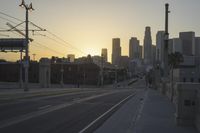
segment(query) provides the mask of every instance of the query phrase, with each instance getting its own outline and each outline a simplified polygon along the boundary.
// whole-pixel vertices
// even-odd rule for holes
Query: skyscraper
[[[102,48],[101,54],[105,62],[107,62],[107,49],[106,48]]]
[[[143,49],[143,46],[139,45],[139,59],[142,59],[142,57],[143,51],[142,53]]]
[[[138,41],[136,37],[132,37],[129,41],[129,57],[132,61],[132,59],[136,59],[139,58],[139,39]]]
[[[121,49],[120,42],[120,38],[113,38],[112,43],[112,64],[115,65],[119,65],[119,59],[121,56]]]
[[[152,45],[152,50],[151,48],[152,56],[152,62],[153,64],[156,63],[156,46],[154,45]]]
[[[159,61],[161,64],[164,60],[164,40],[165,32],[163,31],[158,31],[156,35],[156,61]]]
[[[151,64],[152,62],[152,51],[151,53],[152,46],[151,31],[150,27],[147,26],[145,29],[144,44],[144,60],[145,64]]]

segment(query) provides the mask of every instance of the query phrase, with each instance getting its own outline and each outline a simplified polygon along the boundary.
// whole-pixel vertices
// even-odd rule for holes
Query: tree
[[[86,60],[87,63],[92,63],[93,62],[92,58],[90,54],[88,54]]]
[[[176,53],[172,53],[168,55],[168,62],[171,72],[171,84],[172,82],[171,86],[172,90],[171,100],[173,101],[174,91],[173,80],[173,76],[174,68],[178,68],[180,63],[184,61],[182,54],[178,52],[174,52]]]

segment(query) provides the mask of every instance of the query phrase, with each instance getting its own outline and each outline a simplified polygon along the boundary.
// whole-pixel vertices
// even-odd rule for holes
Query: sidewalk
[[[175,108],[173,104],[169,101],[167,97],[162,95],[158,92],[154,90],[148,90],[146,91],[140,92],[138,96],[134,97],[127,102],[116,112],[98,129],[94,132],[97,133],[112,133],[110,132],[117,133],[197,133],[196,129],[193,127],[180,127],[176,126],[174,114],[175,114]],[[140,100],[142,96],[144,100]]]

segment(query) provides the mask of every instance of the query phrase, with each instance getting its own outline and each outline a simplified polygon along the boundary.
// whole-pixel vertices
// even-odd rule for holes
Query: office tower
[[[181,38],[182,46],[182,51],[183,55],[194,55],[195,53],[195,33],[193,32],[180,32],[179,35],[180,40]]]
[[[129,41],[129,57],[131,60],[134,59],[138,59],[139,57],[139,39],[138,41],[136,37],[132,37]]]
[[[106,63],[107,61],[107,49],[106,48],[102,48],[101,55],[103,58]]]
[[[119,59],[121,56],[121,51],[120,42],[120,38],[113,38],[112,43],[112,64],[115,65],[119,65]]]
[[[160,63],[164,61],[164,40],[165,32],[163,31],[158,31],[156,35],[156,61],[159,61]]]
[[[152,56],[152,62],[153,64],[156,63],[156,46],[154,45],[152,45],[152,50],[151,48]]]
[[[151,64],[152,62],[152,51],[151,53],[152,46],[151,31],[150,27],[146,27],[145,29],[144,44],[144,63],[147,64]]]
[[[139,59],[142,59],[142,57],[143,51],[142,53],[143,48],[140,44],[139,46]]]

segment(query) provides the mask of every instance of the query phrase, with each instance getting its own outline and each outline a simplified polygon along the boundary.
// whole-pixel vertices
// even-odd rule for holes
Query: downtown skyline
[[[36,60],[43,56],[44,57],[50,57],[51,55],[60,56],[66,56],[68,54],[74,54],[78,57],[88,54],[95,55],[100,55],[101,51],[101,48],[108,48],[108,61],[111,61],[112,42],[112,38],[121,38],[122,55],[128,55],[129,38],[136,36],[143,46],[144,32],[146,26],[150,26],[152,34],[152,41],[155,46],[155,38],[158,30],[164,30],[164,4],[168,2],[171,13],[169,15],[169,29],[170,37],[177,37],[179,32],[186,31],[194,31],[198,37],[200,34],[200,29],[198,25],[199,20],[197,12],[199,12],[198,6],[200,2],[196,1],[190,2],[186,0],[178,1],[162,0],[164,1],[156,0],[149,1],[141,0],[128,0],[122,1],[118,0],[102,1],[94,1],[88,0],[85,2],[79,0],[73,1],[66,1],[62,0],[58,1],[48,1],[24,0],[28,3],[32,2],[35,10],[36,11],[30,12],[30,20],[40,26],[52,32],[68,42],[72,45],[87,54],[85,54],[71,47],[64,47],[51,40],[46,37],[38,36],[31,36],[38,42],[39,42],[65,55],[60,55],[44,49],[39,49],[33,46],[34,42],[30,44],[30,52],[36,54]],[[1,9],[0,11],[20,19],[24,20],[25,11],[18,6],[20,4],[21,0],[14,2],[10,0],[2,0],[0,5]],[[16,58],[16,54],[7,53],[5,54],[1,53],[0,58],[8,59],[8,60]],[[4,20],[0,19],[0,28],[7,28]],[[14,22],[19,23],[18,21],[12,19]],[[43,32],[41,34],[49,34]],[[11,35],[15,37],[15,34]],[[5,16],[0,15],[1,17]]]

